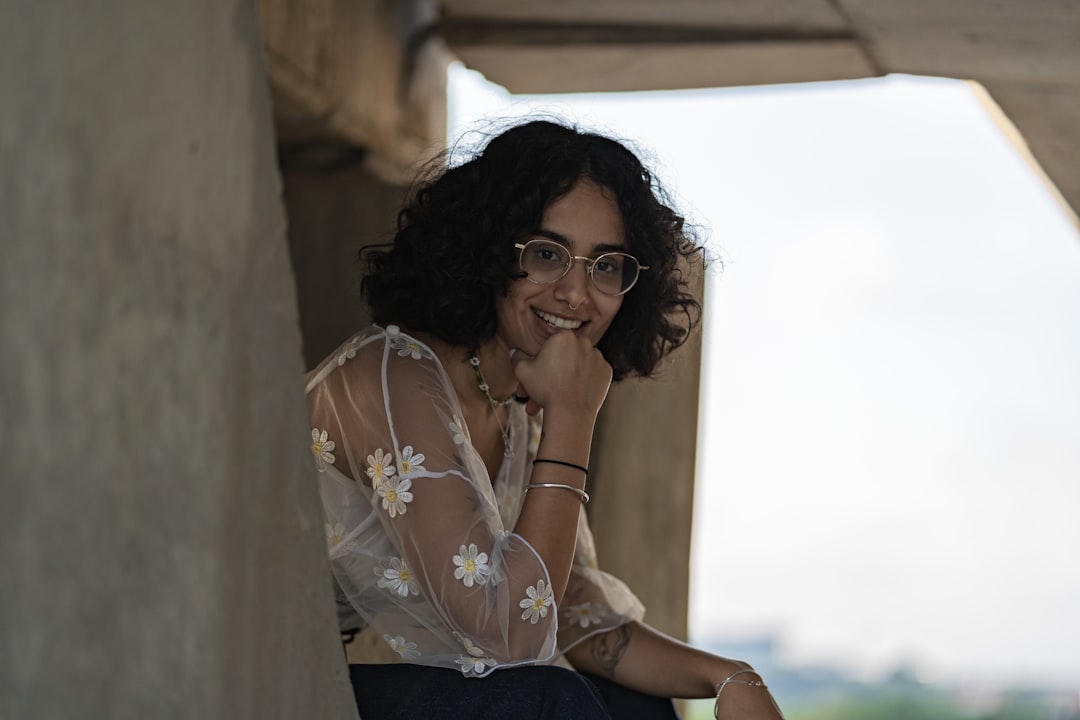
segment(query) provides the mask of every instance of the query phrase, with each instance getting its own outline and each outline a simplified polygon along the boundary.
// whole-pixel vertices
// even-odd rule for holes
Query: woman
[[[537,120],[506,130],[469,161],[446,170],[424,183],[402,212],[392,248],[372,254],[363,286],[376,324],[350,339],[309,375],[307,388],[333,568],[337,582],[352,608],[402,658],[403,664],[351,666],[361,717],[557,717],[562,718],[675,717],[670,698],[717,696],[718,718],[780,718],[761,678],[746,665],[691,648],[646,626],[640,601],[617,579],[598,570],[584,508],[593,426],[612,379],[651,375],[669,352],[681,344],[698,319],[699,305],[688,293],[679,268],[702,252],[683,229],[683,219],[659,200],[651,176],[632,153],[614,140]],[[549,665],[562,655],[576,671]]]

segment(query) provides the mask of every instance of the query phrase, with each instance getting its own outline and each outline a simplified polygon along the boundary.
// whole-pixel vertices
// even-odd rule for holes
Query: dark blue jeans
[[[651,720],[679,720],[671,701],[630,690],[600,677],[551,666],[529,666],[496,671],[483,678],[465,678],[458,670],[405,664],[350,665],[350,675],[361,720]]]

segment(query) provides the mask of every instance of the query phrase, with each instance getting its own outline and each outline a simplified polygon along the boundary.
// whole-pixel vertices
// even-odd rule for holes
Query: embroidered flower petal
[[[414,340],[404,337],[394,337],[391,343],[391,348],[396,350],[399,357],[407,357],[411,356],[413,360],[418,360],[425,356],[423,348]]]
[[[388,513],[391,518],[405,514],[407,509],[406,504],[413,500],[413,493],[409,492],[411,485],[411,480],[398,477],[389,477],[375,487],[378,496],[382,498],[382,506]]]
[[[419,585],[414,575],[401,558],[392,557],[388,568],[379,567],[375,568],[375,574],[381,576],[376,585],[381,589],[388,589],[402,597],[419,594]]]
[[[328,435],[327,431],[313,428],[311,432],[312,443],[311,446],[311,451],[315,458],[318,471],[321,472],[325,471],[326,464],[332,464],[336,461],[332,451],[337,447],[333,440],[328,440]]]
[[[332,525],[328,521],[325,525],[327,543],[329,548],[332,548],[341,543],[344,538],[345,533],[345,529],[342,523],[336,523]]]
[[[448,426],[449,430],[453,437],[453,442],[458,445],[462,445],[465,444],[466,440],[463,429],[463,422],[459,421],[449,422]]]
[[[406,477],[426,471],[422,464],[426,459],[424,454],[420,453],[415,453],[412,445],[408,445],[403,448],[398,463],[399,476]]]
[[[343,350],[341,354],[337,357],[337,362],[338,366],[342,366],[348,360],[354,358],[360,345],[360,338],[354,338]]]
[[[494,659],[487,657],[475,657],[464,655],[458,658],[455,662],[461,666],[461,671],[465,676],[478,675],[484,673],[487,667],[494,667],[497,663]]]
[[[590,602],[585,602],[580,604],[571,606],[567,608],[563,611],[563,616],[570,625],[577,624],[586,629],[590,624],[600,624],[604,618],[605,614],[603,607],[597,604]]]
[[[553,603],[553,593],[551,588],[547,586],[544,580],[540,579],[535,586],[531,586],[526,589],[527,597],[519,602],[519,607],[524,608],[521,619],[536,624],[541,617],[546,617],[549,608]]]
[[[408,642],[400,635],[393,637],[388,634],[384,634],[383,638],[390,646],[393,651],[406,660],[415,659],[421,655],[417,650],[417,645],[413,642]]]
[[[471,544],[467,547],[461,544],[458,554],[453,556],[452,560],[456,568],[454,572],[455,579],[462,580],[465,586],[471,588],[474,584],[485,585],[490,577],[491,569],[488,563],[488,553],[478,552],[477,544]]]
[[[471,639],[455,632],[455,636],[462,644],[468,654],[474,657],[482,657],[485,655],[485,651],[474,643]]]
[[[396,468],[393,463],[391,455],[378,448],[373,455],[367,455],[368,468],[364,471],[372,481],[373,487],[377,487],[387,479],[396,473]]]

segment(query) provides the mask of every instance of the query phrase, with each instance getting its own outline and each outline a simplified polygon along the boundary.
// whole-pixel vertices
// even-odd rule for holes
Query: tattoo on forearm
[[[614,679],[615,669],[622,658],[629,643],[631,635],[631,624],[625,624],[607,633],[596,637],[591,647],[593,656],[600,668],[609,678]]]

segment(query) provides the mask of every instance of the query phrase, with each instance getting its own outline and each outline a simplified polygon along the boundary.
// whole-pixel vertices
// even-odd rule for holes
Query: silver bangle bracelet
[[[719,702],[721,693],[727,684],[740,684],[768,689],[761,677],[755,670],[747,668],[735,671],[716,686],[716,699],[714,705],[714,719],[719,719]],[[758,676],[759,680],[734,680],[737,675],[751,673]]]
[[[526,492],[531,489],[536,488],[556,488],[568,490],[577,494],[583,504],[587,503],[590,498],[589,494],[583,490],[567,484],[557,483],[530,483],[526,488]]]

